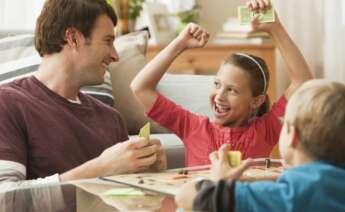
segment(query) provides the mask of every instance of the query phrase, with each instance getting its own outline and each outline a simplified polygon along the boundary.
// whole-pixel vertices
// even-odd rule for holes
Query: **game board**
[[[206,179],[210,178],[209,166],[201,166],[199,167],[193,167],[170,170],[164,172],[154,173],[147,173],[133,174],[119,175],[107,177],[102,177],[101,179],[127,185],[133,187],[149,191],[161,193],[167,195],[174,196],[182,185],[192,180],[201,179]],[[261,161],[258,160],[256,164],[244,172],[240,180],[243,181],[271,180],[275,180],[283,171],[282,164],[280,163],[270,163],[270,167],[266,167],[264,164],[264,159],[261,159]]]

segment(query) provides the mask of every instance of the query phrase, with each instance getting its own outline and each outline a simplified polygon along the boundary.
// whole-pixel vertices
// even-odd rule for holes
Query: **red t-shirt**
[[[221,127],[211,122],[208,117],[194,114],[178,105],[161,95],[159,95],[156,100],[152,108],[148,111],[147,116],[169,130],[176,134],[184,142],[185,148],[186,166],[192,166],[209,164],[209,154],[219,149],[221,145],[226,143],[230,145],[232,149],[241,151],[244,159],[249,157],[253,158],[264,157],[269,157],[274,145],[278,142],[281,126],[279,119],[284,115],[287,102],[286,98],[283,96],[274,104],[269,112],[251,122],[247,126],[241,127]]]
[[[53,92],[33,76],[32,77],[21,79],[0,87],[0,160],[8,160],[20,163],[26,166],[28,179],[32,179],[49,176],[58,173],[62,173],[76,167],[89,160],[98,156],[107,148],[117,143],[128,139],[127,130],[124,122],[119,113],[111,107],[104,104],[90,96],[79,93],[79,98],[83,104],[71,103],[66,99]]]

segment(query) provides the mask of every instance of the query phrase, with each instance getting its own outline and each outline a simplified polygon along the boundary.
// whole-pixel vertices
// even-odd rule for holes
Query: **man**
[[[119,59],[113,45],[114,37],[114,29],[117,19],[113,9],[103,0],[48,0],[45,4],[36,24],[35,37],[35,46],[42,58],[42,63],[35,75],[15,81],[0,87],[0,179],[2,189],[20,185],[29,185],[50,182],[60,182],[115,174],[136,172],[151,169],[166,169],[166,157],[159,140],[148,140],[140,138],[129,140],[125,124],[118,112],[89,96],[80,93],[80,87],[88,85],[96,85],[103,82],[103,76],[108,65]]]

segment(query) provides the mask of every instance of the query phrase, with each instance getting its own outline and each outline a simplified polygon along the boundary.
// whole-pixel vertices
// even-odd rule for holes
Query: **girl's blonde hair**
[[[322,160],[338,166],[345,167],[345,92],[345,85],[341,83],[324,80],[312,80],[305,83],[293,94],[288,103],[285,117],[285,121],[289,124],[293,125],[298,131],[302,144],[306,151],[318,160]]]

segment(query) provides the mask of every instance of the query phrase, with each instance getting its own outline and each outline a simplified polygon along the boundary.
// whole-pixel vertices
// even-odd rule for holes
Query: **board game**
[[[210,170],[209,172],[210,165],[204,166],[184,168],[169,170],[163,172],[155,173],[145,173],[133,174],[119,175],[107,177],[103,177],[100,179],[104,180],[127,185],[133,187],[149,191],[161,193],[167,195],[174,196],[178,191],[181,186],[185,183],[198,179],[206,179],[210,178]],[[282,164],[278,160],[271,162],[268,166],[267,159],[259,159],[256,164],[245,171],[240,179],[242,181],[272,180],[277,179],[283,171]]]

